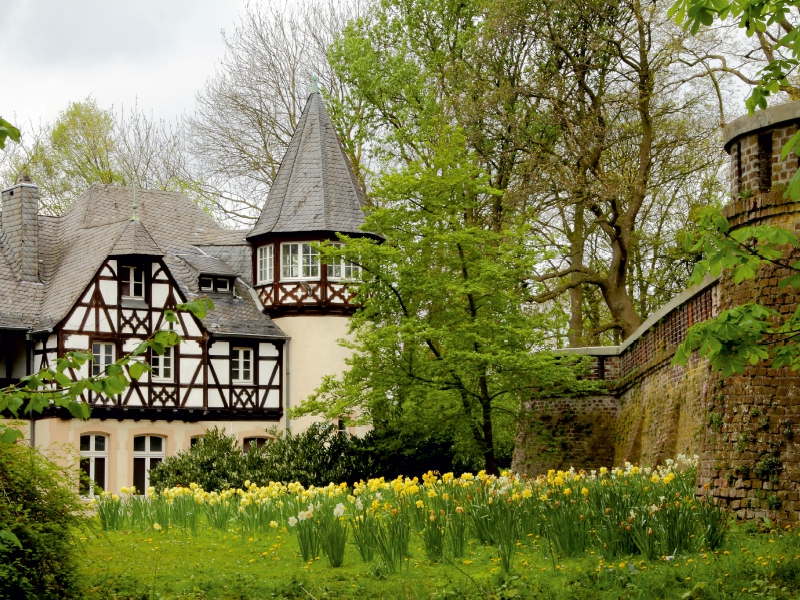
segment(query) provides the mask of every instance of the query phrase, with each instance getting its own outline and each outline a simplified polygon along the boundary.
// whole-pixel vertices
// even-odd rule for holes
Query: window
[[[93,342],[92,347],[93,361],[91,369],[92,371],[92,376],[99,376],[105,371],[106,367],[114,362],[114,345],[111,343]]]
[[[223,293],[230,292],[232,287],[232,283],[230,278],[217,277],[217,278],[203,276],[199,278],[199,286],[201,291],[221,292]]]
[[[133,445],[134,465],[133,473],[134,477],[133,484],[139,494],[145,494],[150,484],[149,472],[163,461],[165,455],[164,450],[165,442],[164,438],[156,436],[146,435],[144,436],[135,436]]]
[[[248,348],[233,348],[231,360],[231,378],[233,382],[248,383],[252,381],[252,349]]]
[[[144,271],[139,267],[123,266],[121,269],[121,295],[125,298],[144,298]]]
[[[190,442],[190,447],[195,445],[198,443],[202,440],[204,436],[202,435],[197,435],[199,436],[195,436],[191,437]]]
[[[271,283],[274,278],[274,246],[272,245],[258,247],[258,267],[257,283]]]
[[[107,471],[107,459],[108,455],[107,436],[98,434],[80,435],[80,470],[86,476],[81,478],[79,487],[81,495],[93,497],[96,489],[102,490],[106,489]]]
[[[282,264],[281,279],[296,279],[319,278],[319,252],[307,243],[288,243],[281,246]]]
[[[248,454],[251,448],[261,448],[270,441],[270,438],[264,437],[251,437],[243,439],[243,453]]]
[[[173,362],[172,347],[166,347],[163,355],[158,355],[154,352],[151,357],[152,377],[154,379],[167,380],[172,381],[172,366]]]
[[[345,279],[355,279],[361,276],[361,267],[353,263],[342,258],[340,258],[335,263],[327,265],[327,275],[328,279],[333,280],[344,278]],[[342,247],[342,244],[330,244],[333,246]]]
[[[773,139],[771,133],[767,133],[758,136],[758,155],[759,177],[759,192],[764,193],[770,191],[772,184]]]

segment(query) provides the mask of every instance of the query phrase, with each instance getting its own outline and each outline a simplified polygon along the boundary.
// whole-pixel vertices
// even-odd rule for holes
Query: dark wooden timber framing
[[[272,317],[307,314],[352,315],[359,306],[351,302],[353,296],[349,292],[346,284],[336,281],[329,281],[325,264],[321,262],[319,278],[281,282],[281,244],[285,243],[339,241],[335,231],[309,231],[307,232],[266,234],[249,240],[253,246],[252,259],[252,269],[254,285],[265,311]],[[258,284],[258,248],[273,244],[273,282],[266,284]],[[351,237],[365,237],[377,240],[381,239],[371,233],[346,234]]]
[[[210,420],[256,420],[277,421],[283,417],[282,381],[284,341],[267,338],[210,335],[199,320],[186,313],[178,313],[179,323],[173,325],[184,340],[196,342],[199,351],[181,346],[173,348],[173,381],[134,381],[124,393],[111,399],[88,390],[81,398],[92,407],[92,418],[127,420],[205,421]],[[33,348],[28,354],[28,363],[39,361],[45,367],[54,356],[61,356],[71,348],[64,343],[70,335],[87,336],[89,354],[94,342],[112,343],[115,348],[115,360],[121,356],[127,340],[147,338],[166,324],[163,317],[163,309],[152,307],[152,285],[156,283],[169,286],[164,309],[173,308],[181,301],[178,285],[160,258],[124,257],[111,256],[101,265],[92,281],[85,287],[79,299],[62,321],[50,330],[36,333],[31,341]],[[252,372],[254,380],[249,384],[233,384],[220,385],[211,359],[226,359],[230,368],[230,356],[209,355],[210,345],[225,340],[232,347],[247,347],[253,350]],[[116,260],[118,266],[135,266],[143,268],[145,275],[144,302],[121,298],[120,273],[111,268],[110,260]],[[114,304],[105,304],[100,287],[103,280],[117,283],[117,294]],[[224,407],[209,408],[208,387],[216,388],[223,399]],[[52,407],[36,418],[71,418],[67,410]],[[261,356],[258,349],[261,342],[276,346],[277,356]],[[84,309],[85,313],[76,329],[66,328],[78,309]],[[202,406],[188,404],[192,391],[202,391]],[[268,394],[277,390],[278,407],[266,407]],[[197,359],[197,365],[188,372],[184,372],[182,359]],[[261,380],[261,365],[273,362],[265,382]],[[189,322],[194,324],[199,334],[190,335]],[[100,324],[104,319],[111,331],[101,331]],[[73,371],[69,374],[74,380],[81,375]]]

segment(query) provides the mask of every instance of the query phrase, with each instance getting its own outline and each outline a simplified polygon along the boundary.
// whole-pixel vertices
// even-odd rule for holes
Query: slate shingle
[[[309,98],[267,198],[264,208],[255,226],[247,235],[248,239],[269,233],[313,231],[329,231],[345,233],[360,233],[359,227],[365,222],[362,209],[366,204],[363,191],[355,176],[352,166],[340,143],[320,93],[312,93]]]
[[[133,189],[119,186],[94,185],[77,199],[62,217],[39,216],[39,274],[42,284],[20,281],[9,262],[5,235],[0,228],[0,328],[16,327],[37,330],[51,327],[62,320],[78,300],[106,258],[115,254],[156,253],[162,257],[185,297],[191,299],[200,295],[197,270],[186,263],[185,256],[190,255],[224,264],[221,260],[204,255],[199,246],[244,245],[244,232],[225,231],[203,211],[180,193],[136,189],[139,222],[132,221]],[[238,282],[236,286],[239,299],[230,294],[215,294],[213,299],[218,309],[209,312],[204,322],[212,333],[256,335],[267,338],[286,338],[285,334],[263,313],[250,296],[246,283]],[[238,273],[232,266],[226,264],[223,269],[232,276]]]

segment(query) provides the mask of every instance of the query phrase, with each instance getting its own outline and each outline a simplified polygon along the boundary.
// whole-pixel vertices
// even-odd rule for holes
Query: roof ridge
[[[328,218],[330,211],[328,205],[328,199],[325,192],[326,188],[325,183],[327,167],[326,154],[324,151],[323,136],[323,120],[322,116],[324,108],[324,104],[322,104],[321,94],[317,91],[317,95],[320,96],[320,106],[317,111],[317,115],[318,135],[320,139],[319,152],[320,163],[322,167],[321,172],[320,179],[322,199],[322,211],[323,209],[322,221],[326,228],[329,226]]]

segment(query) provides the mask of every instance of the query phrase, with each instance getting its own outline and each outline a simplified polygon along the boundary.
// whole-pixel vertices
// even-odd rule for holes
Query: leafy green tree
[[[752,301],[722,312],[717,317],[693,326],[673,359],[673,364],[685,364],[693,350],[708,358],[714,368],[720,370],[724,376],[743,372],[747,366],[766,361],[776,368],[787,367],[795,371],[800,369],[800,346],[796,343],[800,332],[800,306],[791,314],[782,313]],[[708,273],[717,276],[726,270],[736,284],[756,278],[763,266],[781,269],[785,275],[779,282],[781,290],[790,287],[800,290],[800,262],[791,258],[800,245],[796,234],[782,228],[764,225],[744,227],[731,231],[730,224],[718,210],[710,209],[703,214],[698,235],[687,237],[686,246],[691,251],[705,256],[695,266],[691,281],[697,283]],[[719,20],[737,19],[739,28],[744,29],[747,35],[763,38],[769,27],[776,26],[780,32],[779,37],[771,36],[777,48],[784,48],[788,56],[767,52],[768,62],[746,102],[749,113],[767,107],[767,98],[782,91],[792,93],[795,89],[789,77],[800,65],[800,30],[790,23],[792,9],[798,9],[800,2],[781,0],[766,2],[759,0],[678,0],[669,12],[693,34]],[[800,200],[800,169],[791,178],[786,194],[794,201]],[[782,147],[782,160],[792,153],[800,153],[800,131]]]
[[[524,305],[532,282],[527,278],[537,258],[529,247],[534,238],[527,220],[506,216],[500,226],[485,227],[493,219],[494,199],[500,195],[468,149],[463,130],[433,124],[423,139],[427,141],[425,156],[383,176],[374,194],[381,208],[368,213],[365,229],[385,237],[382,244],[370,238],[345,238],[345,246],[323,248],[328,257],[342,257],[361,266],[363,274],[355,289],[361,308],[351,320],[355,352],[343,377],[329,378],[294,414],[319,414],[331,418],[357,414],[364,421],[388,419],[410,430],[455,432],[466,454],[479,454],[488,472],[498,473],[497,453],[512,444],[521,402],[532,397],[592,389],[592,384],[578,381],[569,360],[556,358],[546,351],[548,339],[559,319],[558,313]]]

